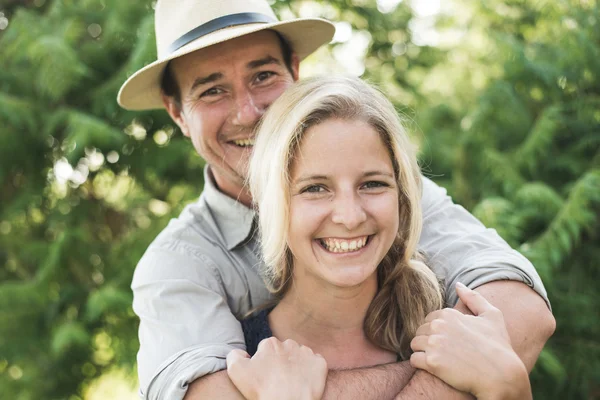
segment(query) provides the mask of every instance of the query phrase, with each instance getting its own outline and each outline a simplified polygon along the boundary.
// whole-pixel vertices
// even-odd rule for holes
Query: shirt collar
[[[255,216],[255,211],[218,190],[212,173],[207,165],[204,170],[204,189],[202,194],[212,213],[218,227],[225,241],[228,250],[231,250],[247,240],[253,230],[253,223]]]

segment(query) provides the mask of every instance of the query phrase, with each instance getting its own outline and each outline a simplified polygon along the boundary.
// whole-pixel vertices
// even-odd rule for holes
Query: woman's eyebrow
[[[321,180],[325,180],[329,178],[325,175],[307,175],[309,176],[304,176],[297,179],[292,182],[295,184],[297,184],[309,181]]]
[[[363,174],[363,177],[368,177],[381,175],[379,176],[386,176],[392,178],[394,178],[394,174],[384,171],[374,170],[372,171],[368,171]]]

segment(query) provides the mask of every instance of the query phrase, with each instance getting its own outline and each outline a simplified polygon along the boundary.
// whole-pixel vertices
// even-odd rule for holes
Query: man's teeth
[[[363,237],[350,240],[337,239],[329,238],[325,238],[321,239],[321,242],[328,251],[336,253],[340,253],[356,251],[364,247],[367,241],[368,235]]]
[[[242,140],[236,140],[232,141],[238,146],[242,147],[253,146],[255,142],[255,140],[253,139],[244,139]]]

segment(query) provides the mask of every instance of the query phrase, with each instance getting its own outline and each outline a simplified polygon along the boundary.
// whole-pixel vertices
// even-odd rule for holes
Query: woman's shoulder
[[[272,311],[273,307],[269,307],[258,311],[245,319],[241,321],[243,331],[247,350],[246,350],[250,356],[253,356],[256,352],[258,345],[262,340],[273,336],[269,325],[268,318],[269,313]]]

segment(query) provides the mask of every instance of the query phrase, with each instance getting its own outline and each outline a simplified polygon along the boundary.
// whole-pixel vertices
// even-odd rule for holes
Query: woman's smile
[[[360,250],[365,250],[369,243],[371,238],[374,235],[366,235],[352,238],[340,238],[328,237],[315,239],[316,242],[328,253],[356,255],[363,252]]]

